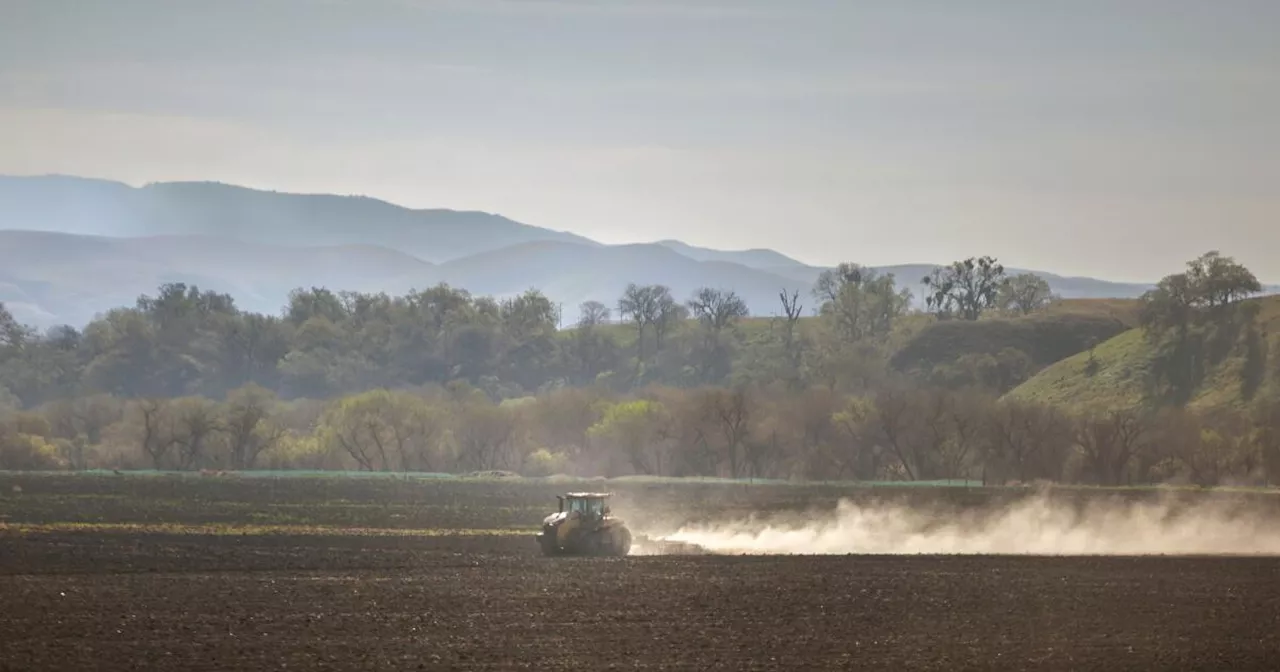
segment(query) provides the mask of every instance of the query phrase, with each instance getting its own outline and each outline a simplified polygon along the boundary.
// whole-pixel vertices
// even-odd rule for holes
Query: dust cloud
[[[689,525],[659,537],[665,542],[699,547],[709,553],[754,554],[995,554],[1062,555],[1280,555],[1280,521],[1274,512],[1222,503],[1180,503],[1168,500],[1137,502],[1120,500],[1084,502],[1065,501],[1045,495],[1039,495],[977,511],[928,509],[890,502],[870,504],[841,500],[833,511],[814,514],[805,519],[751,518],[732,522]]]

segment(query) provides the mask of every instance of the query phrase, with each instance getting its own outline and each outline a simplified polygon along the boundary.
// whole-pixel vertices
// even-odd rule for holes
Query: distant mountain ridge
[[[576,234],[527,225],[490,213],[441,209],[413,210],[368,197],[271,192],[213,182],[152,183],[138,189],[122,183],[76,177],[50,176],[42,177],[0,177],[0,229],[21,229],[106,236],[135,237],[162,235],[200,235],[237,238],[247,242],[292,246],[368,244],[396,249],[436,263],[522,242],[556,240],[592,245],[600,244]]]
[[[104,310],[133,303],[140,293],[153,293],[161,282],[185,282],[232,295],[245,310],[278,313],[293,287],[323,286],[338,290],[401,292],[445,282],[479,295],[508,296],[536,287],[562,305],[566,324],[576,319],[576,306],[589,299],[613,306],[628,282],[665,284],[681,300],[703,285],[734,290],[744,298],[753,314],[768,315],[778,311],[778,292],[799,290],[805,298],[822,268],[807,265],[772,250],[713,250],[673,240],[609,246],[575,234],[528,225],[493,214],[447,210],[413,210],[368,197],[286,194],[204,182],[163,183],[137,188],[117,182],[64,176],[0,178],[0,297],[21,320],[44,327],[62,323],[80,326]],[[1151,286],[1040,273],[1060,295],[1070,298],[1125,298],[1138,296]],[[884,266],[919,298],[920,279],[938,266],[931,264]]]
[[[117,238],[31,231],[0,231],[0,298],[21,321],[43,327],[64,323],[79,327],[99,313],[116,307],[133,305],[140,293],[152,294],[164,282],[183,282],[232,295],[243,308],[278,314],[290,290],[299,286],[324,286],[344,290],[403,292],[422,283],[434,266],[420,259],[384,248],[365,245],[300,247],[274,246],[206,236],[160,236],[140,238]]]
[[[721,261],[735,263],[763,270],[769,270],[773,268],[814,268],[771,249],[719,250],[689,245],[680,241],[667,239],[654,243],[673,250],[684,256],[700,261]]]

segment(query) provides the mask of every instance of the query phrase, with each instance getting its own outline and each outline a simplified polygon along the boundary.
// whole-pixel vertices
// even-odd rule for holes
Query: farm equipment
[[[568,493],[558,496],[559,510],[543,519],[542,530],[536,538],[544,555],[626,556],[630,551],[633,536],[622,520],[612,515],[608,503],[609,493]]]

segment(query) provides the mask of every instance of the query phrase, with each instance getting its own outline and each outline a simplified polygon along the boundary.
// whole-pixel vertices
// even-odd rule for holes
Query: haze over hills
[[[183,282],[231,294],[243,308],[277,314],[292,287],[313,285],[362,291],[403,292],[420,285],[433,267],[430,263],[386,248],[364,245],[298,247],[276,246],[208,236],[166,236],[122,238],[28,231],[0,231],[0,298],[21,321],[41,326],[65,323],[80,327],[98,313],[114,307],[132,305],[140,294],[153,294],[160,283]]]
[[[781,270],[814,268],[776,251],[767,249],[755,249],[726,251],[694,246],[675,240],[660,240],[655,243],[673,250],[684,256],[700,261],[723,261],[741,264],[753,268],[765,270],[777,269]]]
[[[366,244],[393,248],[431,262],[441,262],[509,245],[540,240],[556,240],[591,245],[598,244],[581,236],[520,223],[494,214],[443,209],[413,210],[368,197],[270,192],[211,182],[156,183],[137,188],[117,182],[64,176],[0,177],[0,229],[23,229],[105,236],[130,237],[165,235],[197,235],[227,237],[255,243],[296,246]]]
[[[649,244],[605,245],[574,234],[528,225],[493,214],[436,209],[414,210],[367,197],[286,194],[213,183],[160,183],[138,188],[112,181],[60,176],[0,178],[0,297],[22,321],[39,326],[86,323],[95,313],[131,303],[163,282],[182,282],[231,294],[244,309],[278,313],[291,288],[317,286],[340,290],[402,292],[444,282],[480,295],[509,296],[535,287],[563,306],[565,323],[574,321],[581,301],[596,300],[612,307],[628,282],[666,284],[681,300],[703,285],[736,290],[755,314],[770,315],[778,309],[778,292],[798,290],[805,296],[822,270],[772,250],[714,250],[669,239]],[[1069,298],[1123,298],[1140,295],[1149,285],[1064,277],[1038,271],[1059,294]],[[919,295],[919,281],[937,265],[916,264],[881,267]]]

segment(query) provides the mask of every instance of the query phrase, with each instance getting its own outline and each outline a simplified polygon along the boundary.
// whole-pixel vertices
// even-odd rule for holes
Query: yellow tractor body
[[[573,555],[626,556],[630,551],[632,539],[631,533],[622,520],[612,515],[608,505],[609,493],[595,493],[577,492],[558,496],[559,510],[543,519],[542,529],[536,537],[538,544],[545,555]]]

